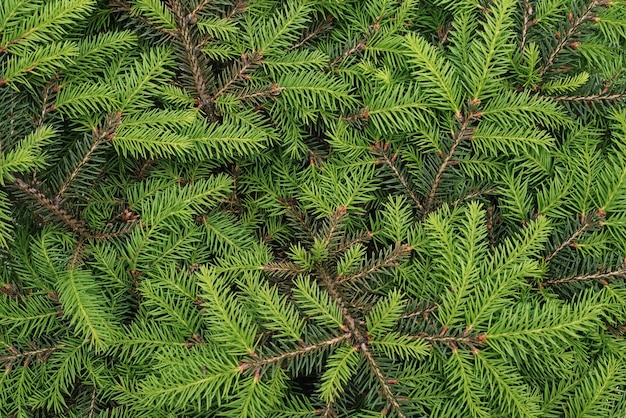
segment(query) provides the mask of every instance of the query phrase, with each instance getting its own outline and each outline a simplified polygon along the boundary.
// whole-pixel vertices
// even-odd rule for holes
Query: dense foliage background
[[[626,2],[622,0],[421,0],[109,0],[2,0],[0,12],[0,415],[14,417],[625,417],[626,413],[626,110]]]

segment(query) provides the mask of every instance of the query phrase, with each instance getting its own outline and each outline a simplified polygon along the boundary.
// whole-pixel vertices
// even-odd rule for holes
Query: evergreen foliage
[[[622,0],[422,0],[2,0],[0,12],[0,415],[14,417],[617,417],[626,415],[626,68],[626,2]]]

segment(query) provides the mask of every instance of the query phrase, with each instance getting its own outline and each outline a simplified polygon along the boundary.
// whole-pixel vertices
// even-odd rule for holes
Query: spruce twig
[[[544,259],[547,262],[554,258],[560,251],[574,243],[575,240],[582,234],[590,228],[596,224],[589,219],[590,218],[586,218],[582,225],[564,241],[549,255]]]
[[[175,0],[169,0],[170,7],[176,19],[178,27],[177,38],[182,48],[182,54],[190,72],[199,107],[211,123],[217,121],[217,116],[215,108],[209,92],[209,86],[212,85],[207,78],[204,72],[210,66],[204,55],[198,46],[193,32],[191,20],[184,11],[182,6],[182,2]]]
[[[606,283],[608,279],[622,278],[626,278],[626,269],[623,268],[618,270],[604,272],[600,272],[592,274],[578,275],[547,280],[541,283],[541,287],[553,286],[562,284],[566,284],[577,283],[596,280]]]
[[[471,121],[471,117],[465,117],[461,116],[461,120],[462,120],[460,128],[453,134],[453,143],[447,154],[443,160],[437,172],[429,193],[427,201],[424,205],[423,217],[425,218],[431,211],[438,188],[443,176],[443,174],[450,163],[457,148],[464,139],[467,139],[470,132],[469,126]]]
[[[568,30],[563,34],[561,36],[557,44],[550,53],[543,66],[540,68],[538,73],[541,78],[552,66],[556,57],[557,57],[570,42],[572,38],[583,24],[586,21],[592,16],[594,9],[600,5],[605,4],[605,0],[592,0],[584,11],[579,17],[572,21]]]
[[[395,176],[401,183],[405,191],[409,196],[416,206],[420,211],[424,211],[424,206],[416,194],[413,190],[406,176],[401,173],[396,164],[397,158],[397,153],[390,157],[388,154],[388,144],[382,145],[378,143],[372,146],[372,150],[376,152],[377,155],[380,155],[386,165],[391,169]]]
[[[406,418],[397,398],[394,394],[390,386],[389,381],[384,375],[381,370],[380,367],[369,350],[366,344],[362,342],[361,347],[361,351],[364,355],[371,370],[377,379],[383,390],[384,396],[398,416],[402,418]]]

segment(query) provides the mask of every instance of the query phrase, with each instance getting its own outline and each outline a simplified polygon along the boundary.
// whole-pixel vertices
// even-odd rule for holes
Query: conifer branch
[[[84,240],[80,240],[82,241],[79,241],[75,249],[74,250],[70,264],[71,268],[74,269],[78,266],[82,252],[84,244]]]
[[[294,220],[307,234],[311,239],[315,239],[316,234],[314,230],[307,220],[306,214],[298,210],[298,208],[294,205],[287,199],[283,200],[281,198],[281,203],[284,203],[286,206],[286,213],[290,219]]]
[[[338,276],[336,279],[336,284],[342,284],[349,281],[355,281],[361,279],[381,270],[393,267],[397,267],[399,259],[405,256],[411,252],[411,248],[407,245],[398,245],[387,256],[378,260],[374,263],[362,269],[353,275],[342,277]]]
[[[94,386],[92,391],[91,398],[91,402],[90,402],[88,418],[93,418],[95,411],[96,391],[96,386]]]
[[[287,88],[278,86],[279,84],[273,83],[270,87],[262,90],[251,92],[241,94],[236,97],[239,100],[253,100],[265,97],[274,97],[279,95],[283,91]]]
[[[563,242],[548,256],[544,260],[547,262],[553,258],[561,251],[565,248],[573,244],[576,239],[582,234],[590,228],[595,225],[589,218],[586,218],[583,224],[569,237]]]
[[[263,266],[262,270],[272,275],[279,277],[298,277],[299,275],[307,273],[307,271],[300,268],[297,264],[290,262],[279,262],[277,263],[273,263]]]
[[[42,104],[42,109],[39,117],[37,121],[37,127],[42,128],[45,120],[45,116],[51,111],[55,109],[54,105],[49,105],[48,102],[52,92],[58,91],[59,87],[57,84],[56,79],[46,85],[43,91]]]
[[[341,206],[329,216],[330,221],[325,232],[324,230],[323,242],[325,247],[328,247],[335,235],[341,223],[345,218],[347,212],[347,208],[345,206]]]
[[[196,15],[209,5],[209,4],[213,2],[213,0],[202,0],[201,2],[197,3],[193,10],[189,13],[187,17],[189,21],[193,21],[196,19]]]
[[[212,96],[211,101],[213,103],[223,94],[237,81],[240,79],[245,79],[250,71],[252,69],[262,62],[262,58],[261,55],[254,52],[242,55],[242,65],[237,69],[233,73],[230,79],[226,80],[222,87]]]
[[[240,13],[243,13],[246,9],[247,4],[248,0],[235,0],[233,6],[231,10],[225,17],[226,20],[230,20],[234,18],[234,16]]]
[[[343,301],[343,299],[336,287],[336,283],[333,281],[332,277],[323,266],[319,266],[318,273],[320,278],[328,293],[341,310],[343,319],[347,329],[357,342],[359,344],[367,341],[357,326],[357,322],[351,314]]]
[[[191,21],[183,10],[181,2],[177,0],[169,0],[170,7],[176,18],[178,29],[176,34],[179,41],[182,46],[182,54],[185,59],[186,63],[191,75],[195,92],[197,96],[198,106],[205,114],[210,123],[217,121],[217,117],[215,108],[209,92],[209,83],[205,75],[204,70],[209,66],[203,54],[194,38],[193,31],[191,27]]]
[[[14,348],[12,346],[8,346],[9,351],[11,351],[12,355],[0,356],[0,364],[7,363],[7,367],[10,368],[12,364],[16,361],[20,361],[24,359],[25,367],[33,357],[36,357],[39,362],[44,362],[48,358],[51,353],[64,347],[65,345],[61,344],[56,346],[31,350],[23,352],[19,352]]]
[[[422,333],[410,338],[423,340],[431,342],[447,344],[447,345],[456,344],[463,344],[468,346],[481,345],[485,345],[487,336],[484,334],[480,334],[473,337],[467,336],[456,336],[434,335],[430,335]]]
[[[538,73],[541,78],[552,66],[556,57],[560,54],[567,45],[569,45],[572,38],[584,22],[592,17],[592,13],[597,6],[605,4],[608,0],[592,0],[584,11],[579,17],[572,21],[570,27],[565,33],[561,35],[559,41],[555,47],[550,53],[544,65],[540,68]]]
[[[438,309],[438,305],[432,305],[428,307],[411,313],[406,314],[401,317],[401,319],[409,319],[417,317],[422,317],[426,318],[429,314],[437,310]]]
[[[175,37],[177,34],[176,32],[159,26],[155,24],[147,18],[138,13],[124,0],[110,0],[109,4],[112,8],[113,11],[120,9],[129,14],[128,15],[141,22],[151,29],[171,37]]]
[[[397,157],[397,153],[390,157],[389,157],[388,153],[389,143],[382,145],[378,142],[372,146],[372,150],[382,157],[385,164],[391,169],[395,176],[401,183],[405,191],[409,196],[415,204],[420,211],[424,211],[424,207],[420,200],[412,189],[407,178],[400,172],[396,165]]]
[[[587,281],[598,280],[604,283],[607,283],[607,279],[626,278],[626,269],[623,268],[618,270],[605,272],[600,272],[593,274],[579,275],[547,280],[541,283],[542,287],[552,286],[562,284],[566,284],[583,282]]]
[[[314,351],[321,350],[348,340],[352,337],[352,333],[348,333],[309,345],[300,347],[292,351],[287,351],[272,357],[264,358],[254,358],[242,363],[239,367],[242,371],[250,369],[256,370],[269,365],[280,365],[285,360],[292,358]]]
[[[325,406],[325,407],[315,411],[317,414],[321,414],[322,418],[334,418],[338,415],[334,412],[333,408],[334,404],[331,400]]]
[[[580,102],[591,102],[614,101],[626,101],[626,93],[617,93],[615,94],[599,94],[583,96],[569,96],[549,97],[553,100],[559,101]]]
[[[489,195],[494,193],[498,189],[494,188],[487,188],[489,189],[480,190],[472,192],[468,194],[457,199],[450,203],[450,206],[453,207],[458,205],[463,202],[485,195]]]
[[[305,44],[311,39],[327,31],[332,28],[333,17],[329,16],[327,20],[325,20],[314,28],[314,29],[307,33],[305,35],[299,42],[291,46],[289,50],[293,50],[299,48]]]
[[[523,0],[523,19],[521,33],[520,49],[522,52],[525,50],[528,32],[529,28],[534,24],[530,19],[533,13],[533,9],[530,0]]]
[[[93,142],[85,154],[72,171],[65,179],[61,185],[57,194],[54,199],[55,202],[61,202],[68,187],[77,176],[89,160],[98,147],[104,143],[112,140],[121,123],[121,113],[118,112],[113,115],[108,116],[106,121],[100,129],[95,128],[93,132]]]
[[[84,239],[90,239],[92,236],[82,222],[57,205],[50,199],[38,190],[21,179],[16,177],[12,184],[23,193],[35,200],[41,207],[49,212],[57,219],[63,223],[69,229]]]
[[[344,242],[340,242],[336,248],[330,253],[330,256],[333,257],[344,252],[349,248],[357,244],[362,243],[369,242],[373,236],[373,234],[371,231],[367,231],[349,239]]]
[[[461,127],[453,134],[453,144],[442,162],[434,179],[427,201],[424,206],[423,217],[426,217],[432,208],[436,194],[444,172],[450,163],[457,148],[463,140],[468,138],[472,128],[469,127],[471,121],[471,117],[465,117],[458,115],[462,120]]]
[[[364,38],[358,41],[353,47],[349,48],[341,55],[337,57],[333,60],[329,64],[332,69],[338,64],[353,54],[359,51],[363,51],[366,47],[366,39]]]
[[[390,386],[389,381],[384,375],[381,370],[380,367],[367,347],[366,343],[362,343],[360,347],[372,371],[379,382],[383,391],[385,398],[399,417],[406,418],[406,417],[399,403]]]

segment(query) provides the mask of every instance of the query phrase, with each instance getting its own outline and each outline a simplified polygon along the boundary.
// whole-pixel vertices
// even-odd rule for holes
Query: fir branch
[[[414,337],[410,337],[413,339],[418,339],[438,343],[442,343],[448,345],[452,347],[457,345],[462,344],[472,347],[476,345],[482,345],[486,344],[486,334],[479,334],[475,336],[447,336],[443,333],[448,331],[444,329],[442,332],[443,335],[429,335],[425,333],[421,333]]]
[[[401,319],[409,319],[417,317],[422,317],[426,318],[429,314],[437,310],[438,309],[438,305],[432,305],[428,307],[417,311],[406,314],[401,317]]]
[[[366,39],[364,38],[358,41],[355,45],[350,48],[346,49],[343,54],[337,57],[329,63],[330,68],[335,68],[339,63],[358,51],[363,51],[366,47]]]
[[[305,34],[305,36],[297,43],[291,46],[289,50],[290,51],[301,47],[313,38],[333,28],[332,27],[333,18],[330,15],[328,18],[318,25],[312,30]]]
[[[47,84],[43,90],[42,105],[42,109],[39,117],[37,120],[37,127],[42,128],[47,114],[55,109],[54,105],[49,105],[48,102],[53,92],[57,92],[59,88],[58,84],[56,79]]]
[[[96,386],[94,386],[92,391],[91,398],[91,402],[90,402],[88,418],[93,418],[95,412],[96,396]]]
[[[182,53],[192,77],[194,89],[197,95],[198,103],[199,108],[203,111],[209,121],[213,122],[217,121],[217,116],[215,107],[209,93],[209,85],[211,84],[207,78],[203,70],[209,66],[203,54],[194,38],[191,22],[187,15],[184,11],[181,2],[177,0],[169,0],[170,7],[176,18],[178,26],[177,37],[182,47]]]
[[[54,199],[55,202],[61,202],[66,191],[69,186],[88,162],[98,147],[104,143],[112,140],[117,130],[121,124],[121,113],[118,112],[113,115],[108,116],[106,121],[102,127],[93,129],[93,142],[83,157],[74,168],[70,174],[64,179],[58,192]]]
[[[318,270],[318,274],[328,293],[333,299],[342,312],[343,319],[347,329],[352,335],[357,342],[359,344],[367,341],[357,326],[357,322],[353,316],[352,316],[342,298],[331,275],[326,270],[322,265]]]
[[[444,172],[450,163],[457,148],[464,139],[468,139],[472,129],[469,126],[471,122],[471,117],[465,117],[458,115],[462,121],[460,127],[453,135],[453,143],[447,154],[441,164],[433,182],[427,201],[424,205],[423,217],[425,218],[430,212],[432,208],[436,194]]]
[[[45,209],[68,228],[75,233],[84,239],[88,239],[92,238],[92,234],[88,231],[83,222],[76,218],[65,210],[60,207],[38,190],[21,179],[16,177],[12,184],[23,193],[35,200],[42,209]]]
[[[144,16],[140,14],[135,10],[124,0],[110,0],[109,3],[113,11],[120,9],[127,13],[132,17],[137,20],[141,22],[151,29],[171,37],[177,36],[177,32],[166,28],[160,27],[154,23]]]
[[[615,94],[598,94],[583,96],[570,96],[548,97],[551,99],[556,101],[577,102],[592,102],[615,101],[626,101],[626,93],[617,93]]]
[[[371,148],[376,154],[381,156],[384,162],[392,171],[397,179],[399,180],[406,192],[421,212],[424,212],[424,207],[409,183],[408,179],[400,172],[396,165],[397,157],[397,153],[390,157],[388,154],[389,144],[385,144],[383,145],[377,142]]]
[[[328,248],[330,244],[335,237],[340,227],[341,222],[345,219],[347,213],[347,209],[345,206],[341,206],[334,212],[329,216],[329,223],[323,232],[322,240],[323,240],[324,247]]]
[[[330,400],[323,408],[316,410],[316,414],[320,415],[324,418],[336,418],[337,414],[333,411],[334,403]]]
[[[225,17],[225,19],[230,20],[234,18],[237,14],[242,13],[246,11],[248,0],[236,0],[233,2],[233,6],[231,10]]]
[[[351,237],[339,243],[335,249],[329,253],[329,257],[334,257],[344,252],[349,248],[355,245],[368,242],[372,239],[373,235],[372,231],[367,231],[359,234],[353,237]]]
[[[352,275],[343,277],[338,276],[336,279],[336,284],[342,284],[346,282],[353,282],[368,276],[379,271],[389,268],[397,267],[398,263],[398,260],[410,253],[412,249],[407,245],[398,245],[386,256],[381,258],[375,262]]]
[[[449,204],[451,207],[458,206],[459,204],[472,199],[486,195],[490,195],[495,193],[498,190],[495,188],[486,188],[488,189],[478,190],[470,193],[455,200]]]
[[[314,344],[303,346],[291,351],[287,351],[271,357],[264,358],[258,357],[254,357],[242,363],[239,367],[240,371],[249,370],[258,370],[268,365],[280,365],[285,360],[300,356],[313,351],[321,350],[348,340],[353,336],[349,332],[342,335],[318,342]]]
[[[276,83],[274,83],[269,87],[261,90],[243,93],[235,97],[239,100],[250,100],[255,101],[261,98],[268,97],[273,97],[278,96],[281,92],[286,90],[286,87],[281,87]]]
[[[561,251],[565,248],[573,244],[574,242],[579,236],[592,227],[596,225],[588,216],[577,230],[564,241],[549,255],[543,260],[546,262],[550,261],[553,258]]]
[[[406,418],[406,417],[399,403],[397,398],[393,393],[390,386],[389,381],[383,374],[378,364],[369,350],[365,342],[360,345],[361,351],[364,355],[371,370],[377,379],[383,391],[385,398],[399,417]]]
[[[31,358],[36,357],[39,362],[43,362],[49,357],[51,353],[64,347],[64,344],[60,344],[55,346],[51,347],[37,349],[33,349],[29,351],[19,352],[12,346],[8,346],[9,351],[11,351],[12,355],[0,356],[0,364],[7,363],[7,368],[10,368],[12,364],[16,361],[24,359],[25,366],[29,363]]]
[[[580,16],[571,22],[569,29],[563,34],[561,36],[557,44],[550,53],[544,65],[539,69],[538,74],[541,77],[551,68],[556,58],[570,42],[573,37],[584,23],[591,18],[596,7],[606,4],[608,0],[592,0]]]
[[[232,75],[229,79],[225,81],[220,89],[215,92],[211,99],[211,103],[213,103],[223,94],[236,82],[241,79],[247,78],[249,72],[253,69],[258,65],[262,63],[262,56],[254,52],[242,55],[242,65],[237,68],[237,66],[234,66],[234,70]]]
[[[273,263],[263,266],[261,269],[269,274],[282,278],[285,277],[291,277],[295,278],[302,274],[306,274],[308,271],[303,269],[296,264],[291,262],[276,262],[278,263]]]
[[[530,0],[523,0],[523,19],[521,33],[520,49],[523,53],[525,49],[527,40],[528,30],[534,23],[530,18],[533,13],[533,9]]]
[[[621,269],[612,271],[604,272],[600,272],[592,274],[578,275],[552,279],[539,283],[543,287],[553,286],[555,285],[577,283],[595,280],[599,280],[601,283],[606,284],[608,279],[622,278],[626,278],[626,268]]]
[[[192,22],[197,18],[197,14],[200,12],[213,2],[213,0],[203,0],[200,2],[198,2],[191,12],[188,14],[187,19]]]

